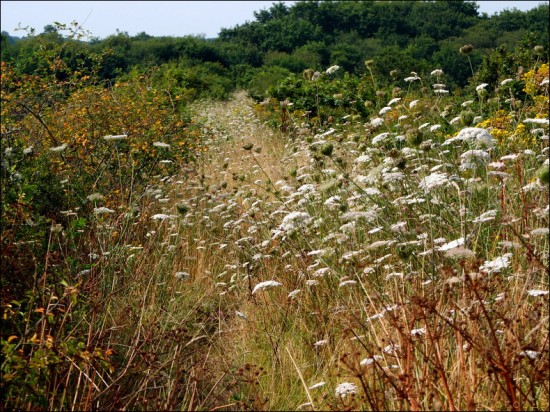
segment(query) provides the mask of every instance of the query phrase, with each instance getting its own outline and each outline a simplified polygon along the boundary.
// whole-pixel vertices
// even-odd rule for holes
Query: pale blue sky
[[[42,32],[43,27],[56,21],[67,24],[75,20],[80,23],[96,37],[102,38],[115,33],[117,29],[133,35],[143,31],[154,36],[179,36],[204,34],[207,38],[216,37],[221,28],[227,28],[254,20],[253,12],[270,7],[275,1],[68,1],[1,1],[1,30],[16,36],[24,36],[24,32],[13,31],[18,25],[34,27],[38,33]],[[490,15],[506,8],[510,9],[515,7],[521,10],[528,10],[542,3],[549,3],[542,1],[479,1],[479,12],[485,12]],[[295,1],[285,1],[289,6]]]

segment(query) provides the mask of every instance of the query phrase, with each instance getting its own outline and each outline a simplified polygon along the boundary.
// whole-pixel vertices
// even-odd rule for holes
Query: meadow
[[[35,76],[22,77],[6,65],[2,70],[2,405],[5,409],[258,410],[547,410],[549,406],[549,143],[549,71],[539,47],[523,60],[529,64],[511,72],[499,69],[495,83],[478,82],[474,72],[468,87],[449,91],[445,72],[437,68],[425,73],[392,73],[393,83],[381,86],[373,61],[366,61],[363,74],[351,75],[336,65],[286,78],[254,100],[242,89],[226,100],[201,99],[191,102],[151,76],[134,74],[105,87],[94,82],[94,71],[59,76],[66,69],[53,51],[42,58],[51,64]]]

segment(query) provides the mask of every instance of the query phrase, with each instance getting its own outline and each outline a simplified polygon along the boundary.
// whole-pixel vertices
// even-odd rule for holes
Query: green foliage
[[[1,102],[2,161],[0,166],[2,199],[1,276],[2,334],[2,407],[17,408],[67,409],[78,401],[79,409],[87,409],[89,402],[74,383],[85,369],[92,377],[83,386],[96,387],[95,379],[114,370],[109,358],[113,351],[99,343],[93,332],[93,300],[105,293],[88,275],[95,267],[98,256],[89,252],[106,239],[116,240],[123,228],[119,225],[116,232],[108,223],[115,211],[128,210],[128,215],[119,222],[128,225],[152,182],[153,176],[168,175],[184,164],[192,163],[202,144],[202,128],[187,113],[188,98],[202,96],[207,93],[216,98],[223,97],[231,87],[225,76],[225,69],[219,63],[205,64],[206,71],[183,66],[179,84],[168,83],[155,73],[144,75],[135,70],[111,85],[104,84],[100,78],[108,55],[97,52],[81,41],[81,31],[74,22],[69,28],[59,24],[47,28],[44,34],[28,37],[15,64],[2,61]],[[110,46],[121,47],[129,40],[122,34],[113,39]],[[69,30],[71,37],[62,40],[58,31]],[[170,72],[171,68],[162,67],[160,72]]]

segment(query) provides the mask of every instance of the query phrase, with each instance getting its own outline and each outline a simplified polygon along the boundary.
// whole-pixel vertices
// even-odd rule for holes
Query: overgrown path
[[[291,153],[289,139],[277,131],[262,123],[254,113],[254,102],[241,91],[227,101],[219,102],[207,101],[195,103],[192,108],[195,117],[204,123],[210,136],[205,143],[205,149],[191,175],[165,186],[165,194],[173,200],[163,205],[160,211],[169,214],[180,212],[179,230],[170,227],[164,243],[173,243],[177,252],[165,262],[150,260],[154,272],[164,265],[170,265],[172,273],[183,269],[191,278],[174,286],[180,303],[170,305],[168,311],[178,315],[183,313],[194,326],[189,336],[191,344],[189,358],[180,360],[187,370],[191,369],[191,379],[185,383],[180,396],[174,396],[171,402],[193,409],[207,409],[226,404],[231,409],[241,409],[247,406],[262,410],[267,406],[261,398],[252,394],[245,399],[238,399],[242,391],[240,371],[247,366],[252,374],[256,373],[255,366],[280,362],[280,353],[272,352],[271,346],[264,347],[271,360],[251,358],[251,329],[257,324],[250,321],[258,303],[251,294],[251,287],[274,273],[266,272],[263,264],[256,266],[258,256],[268,256],[266,243],[277,223],[272,214],[282,204],[278,199],[277,188],[290,169],[300,167],[301,157]],[[282,383],[272,368],[269,386]],[[278,256],[272,255],[270,265],[278,271]],[[257,351],[262,357],[265,351]]]
[[[285,144],[285,137],[260,121],[255,115],[253,109],[254,101],[246,96],[246,92],[237,92],[229,101],[217,102],[208,101],[196,104],[193,108],[199,117],[205,120],[205,124],[212,130],[213,134],[207,144],[209,149],[203,158],[203,170],[206,184],[217,185],[225,181],[229,187],[235,187],[231,183],[234,177],[257,176],[256,180],[269,178],[274,182],[288,173],[284,169],[283,159],[286,153]],[[258,181],[257,187],[262,188]]]

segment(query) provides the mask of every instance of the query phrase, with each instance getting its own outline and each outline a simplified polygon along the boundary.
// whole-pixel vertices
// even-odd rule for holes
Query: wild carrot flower
[[[290,231],[298,227],[304,226],[311,222],[312,220],[311,216],[307,213],[303,212],[291,212],[283,218],[280,228],[285,231]]]
[[[240,318],[245,320],[249,320],[247,316],[243,313],[239,311],[235,311],[235,314]]]
[[[527,292],[529,296],[537,297],[538,296],[544,296],[549,294],[550,292],[546,290],[540,290],[532,289]]]
[[[404,81],[410,83],[411,83],[417,80],[420,80],[420,77],[416,76],[411,76],[406,78],[405,77]]]
[[[453,139],[470,143],[473,143],[475,147],[479,148],[484,147],[493,147],[495,144],[495,140],[491,134],[487,130],[483,128],[477,128],[469,127],[461,130],[455,138],[447,140],[443,145],[451,143]]]
[[[540,354],[540,352],[531,350],[525,350],[521,352],[520,351],[519,355],[525,357],[527,357],[533,360],[534,359],[536,359]]]
[[[469,249],[461,247],[457,247],[457,248],[450,249],[446,251],[445,252],[445,256],[449,258],[456,259],[467,259],[472,258],[475,256],[475,252]]]
[[[294,299],[301,291],[300,289],[297,289],[292,291],[288,294],[288,298],[290,299]]]
[[[543,228],[537,228],[532,230],[530,233],[531,236],[548,236],[550,233],[550,228],[546,227],[541,227]]]
[[[326,70],[326,74],[331,75],[337,71],[337,70],[341,67],[337,65],[333,65]]]
[[[488,221],[494,220],[498,212],[497,210],[489,210],[471,221],[474,223],[480,223]]]
[[[377,127],[381,126],[384,122],[384,119],[380,118],[375,118],[371,119],[371,122],[370,122],[373,127]]]
[[[98,208],[94,208],[94,213],[97,215],[106,214],[110,214],[115,213],[115,211],[106,207],[100,207]]]
[[[154,220],[163,220],[170,219],[176,216],[164,214],[156,214],[152,216],[153,221]]]
[[[433,189],[445,185],[449,182],[448,179],[448,175],[445,173],[440,173],[436,172],[429,175],[422,179],[419,186],[423,189],[426,193],[431,191]]]
[[[414,329],[411,330],[411,335],[413,336],[420,335],[424,335],[426,332],[426,330],[423,326],[422,328]]]
[[[460,238],[455,240],[454,240],[443,245],[438,248],[439,251],[445,251],[461,246],[463,246],[465,242],[465,240],[464,238]],[[435,243],[437,239],[433,241]],[[444,238],[443,241],[445,241]]]
[[[87,196],[87,200],[92,202],[99,201],[104,199],[104,197],[102,194],[98,193],[94,193]]]
[[[469,150],[464,153],[460,156],[462,164],[461,167],[467,168],[471,168],[477,164],[484,165],[488,163],[490,159],[490,154],[482,150]]]
[[[548,125],[549,123],[549,119],[537,118],[528,118],[523,120],[523,123],[527,124],[532,123],[530,124],[535,124]]]
[[[345,398],[349,395],[356,394],[357,392],[357,386],[352,383],[345,382],[338,385],[335,390],[335,393],[337,397]]]
[[[189,278],[190,278],[190,274],[186,272],[182,271],[180,271],[175,273],[175,277],[180,280],[185,280]]]
[[[479,267],[479,270],[485,272],[489,274],[496,273],[500,272],[503,269],[508,267],[510,263],[510,259],[513,255],[511,253],[507,253],[502,256],[498,257],[491,261],[486,261],[483,265]]]
[[[379,134],[372,139],[372,144],[374,145],[384,141],[390,134],[389,132],[387,132]]]
[[[61,152],[65,150],[68,146],[65,142],[64,144],[63,144],[59,146],[50,148],[49,150],[53,152]]]
[[[383,359],[383,357],[379,355],[375,355],[372,357],[366,358],[361,361],[360,364],[362,366],[367,366],[372,364],[375,362]]]
[[[271,280],[267,281],[266,281],[258,283],[253,289],[252,294],[254,294],[265,289],[273,288],[276,287],[281,286],[283,285],[279,282]]]
[[[311,390],[319,388],[325,385],[326,383],[324,381],[320,381],[322,382],[319,382],[309,387],[308,389]]]

